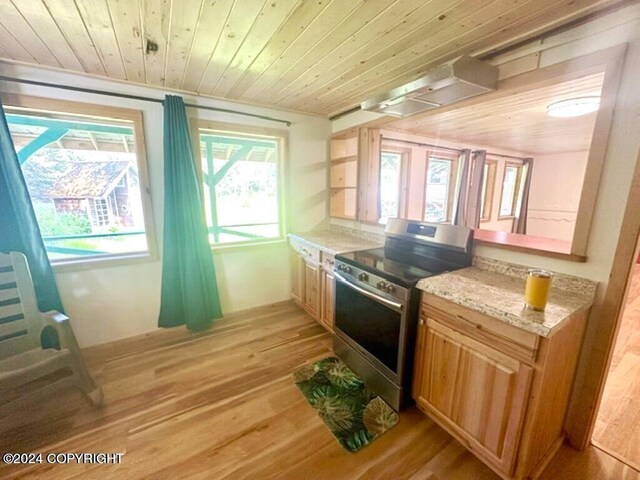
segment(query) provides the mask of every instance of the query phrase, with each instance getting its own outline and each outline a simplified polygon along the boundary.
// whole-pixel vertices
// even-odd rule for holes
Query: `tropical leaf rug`
[[[350,452],[356,452],[367,445],[398,422],[398,414],[378,396],[367,389],[362,380],[335,357],[329,357],[310,365],[306,365],[295,371],[293,375],[296,384],[342,446]]]

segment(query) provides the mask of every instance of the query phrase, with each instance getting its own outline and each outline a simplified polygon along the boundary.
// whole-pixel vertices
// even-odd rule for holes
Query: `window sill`
[[[505,220],[512,220],[516,218],[515,215],[507,215],[505,216],[498,216],[498,221]]]
[[[247,249],[254,249],[264,247],[272,247],[287,244],[287,240],[283,237],[270,240],[251,242],[233,243],[217,245],[209,245],[213,253],[219,253],[239,251]]]
[[[89,259],[67,260],[55,262],[51,262],[52,268],[55,273],[60,273],[105,268],[135,264],[153,262],[158,260],[157,256],[147,253],[100,257]]]

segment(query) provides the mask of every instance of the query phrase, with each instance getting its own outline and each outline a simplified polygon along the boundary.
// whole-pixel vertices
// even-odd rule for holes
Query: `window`
[[[485,222],[491,220],[495,179],[496,167],[496,163],[487,161],[484,165],[483,170],[483,180],[481,194],[481,205],[480,220]]]
[[[384,151],[381,153],[380,172],[380,214],[379,223],[386,224],[389,218],[398,217],[400,212],[400,187],[402,163],[402,153]]]
[[[76,263],[88,259],[148,255],[153,244],[152,231],[147,220],[151,215],[147,187],[144,164],[144,141],[142,135],[142,117],[140,112],[109,107],[109,116],[101,116],[99,106],[32,98],[7,96],[5,100],[8,124],[49,258],[54,263]],[[46,109],[38,108],[46,101]]]
[[[265,241],[282,238],[285,234],[282,222],[283,197],[282,190],[282,152],[284,136],[276,134],[254,134],[199,126],[198,134],[201,156],[201,166],[205,215],[212,245],[231,244]]]
[[[430,157],[428,161],[426,177],[424,221],[438,223],[450,221],[451,205],[453,194],[453,182],[455,181],[454,162],[455,161],[441,158]]]
[[[502,187],[502,191],[499,216],[502,217],[514,217],[516,206],[522,169],[522,165],[512,164],[506,164]]]

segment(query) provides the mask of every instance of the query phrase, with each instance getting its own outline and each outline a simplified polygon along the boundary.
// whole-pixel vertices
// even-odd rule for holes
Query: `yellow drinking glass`
[[[537,311],[543,311],[546,305],[551,285],[553,273],[544,270],[534,269],[528,271],[525,290],[525,307]]]

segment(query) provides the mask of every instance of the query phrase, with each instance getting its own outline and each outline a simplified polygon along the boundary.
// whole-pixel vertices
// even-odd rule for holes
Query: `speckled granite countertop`
[[[597,284],[593,281],[571,276],[559,274],[554,275],[548,303],[544,312],[537,312],[524,308],[524,294],[526,274],[528,267],[506,263],[480,257],[475,257],[474,266],[422,280],[418,284],[419,289],[475,311],[488,315],[509,324],[544,337],[549,337],[569,318],[580,311],[586,309],[592,305]]]
[[[303,241],[321,250],[334,255],[342,253],[379,247],[384,244],[384,239],[376,241],[375,237],[366,238],[354,235],[345,231],[331,229],[331,230],[312,231],[301,233],[291,233],[287,236],[291,238]]]

